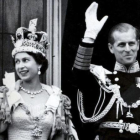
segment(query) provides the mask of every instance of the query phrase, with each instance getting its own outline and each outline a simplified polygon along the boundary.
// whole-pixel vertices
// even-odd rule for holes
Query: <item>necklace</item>
[[[129,105],[125,102],[121,96],[120,94],[117,101],[116,100],[117,108],[117,112],[118,112],[119,104],[121,108],[121,112],[122,110],[122,106],[126,108],[129,108],[129,110],[126,115],[127,118],[134,118],[133,115],[130,110],[132,108],[138,108],[138,107],[140,104],[140,100],[138,100],[134,103],[133,103],[130,105]],[[119,113],[117,113],[117,114],[118,114]],[[122,114],[123,114],[123,113],[122,112]]]
[[[112,92],[117,95],[116,98],[117,96],[116,106],[117,104],[116,109],[116,118],[118,118],[119,107],[120,105],[121,112],[123,116],[123,107],[128,108],[128,112],[126,114],[126,118],[134,118],[133,114],[131,112],[131,108],[138,108],[140,104],[140,100],[138,100],[135,102],[131,104],[127,104],[127,102],[125,102],[121,96],[120,91],[118,88],[117,92]],[[140,77],[136,77],[135,79],[136,83],[136,87],[140,88]]]
[[[43,86],[40,90],[36,91],[30,91],[24,88],[20,85],[20,89],[24,91],[26,93],[31,95],[31,99],[32,98],[36,97],[34,96],[41,93],[44,89]]]

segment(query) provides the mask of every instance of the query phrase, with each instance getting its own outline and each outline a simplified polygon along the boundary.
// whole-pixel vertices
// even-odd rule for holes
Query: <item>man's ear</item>
[[[110,52],[113,54],[114,54],[114,52],[112,44],[108,43],[108,47]]]
[[[138,49],[139,51],[139,47],[140,43],[139,45],[140,41],[138,39]]]

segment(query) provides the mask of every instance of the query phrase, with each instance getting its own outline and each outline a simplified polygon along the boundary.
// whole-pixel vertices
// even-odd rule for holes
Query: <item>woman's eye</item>
[[[30,60],[26,59],[23,59],[23,62],[28,62]]]
[[[16,59],[15,64],[19,64],[19,60],[17,60]]]

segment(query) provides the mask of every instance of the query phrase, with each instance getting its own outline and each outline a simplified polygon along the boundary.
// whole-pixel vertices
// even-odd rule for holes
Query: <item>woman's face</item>
[[[17,74],[19,77],[21,79],[25,81],[30,81],[36,78],[37,76],[38,78],[38,70],[40,66],[41,65],[37,64],[34,58],[25,52],[20,52],[22,53],[17,53],[15,56],[15,67]]]

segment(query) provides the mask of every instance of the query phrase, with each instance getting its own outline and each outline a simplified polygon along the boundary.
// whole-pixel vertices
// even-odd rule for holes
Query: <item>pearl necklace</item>
[[[24,91],[26,93],[31,95],[31,99],[32,98],[36,97],[34,96],[41,93],[41,91],[42,93],[44,89],[43,86],[40,90],[36,91],[32,92],[34,91],[30,91],[24,88],[20,85],[20,89]]]

